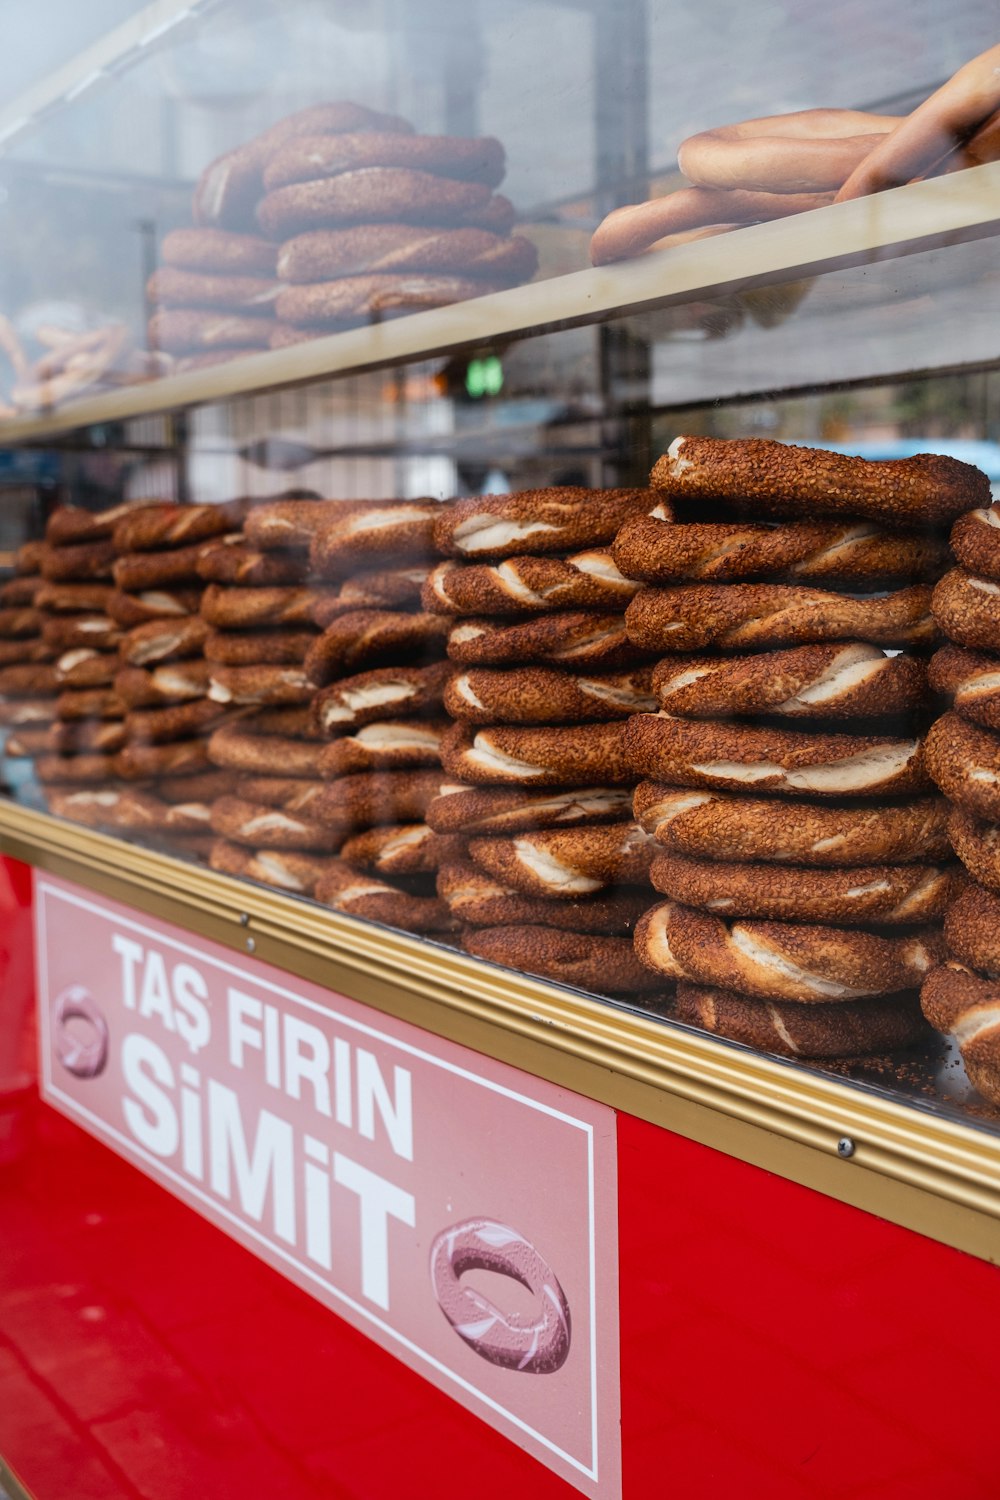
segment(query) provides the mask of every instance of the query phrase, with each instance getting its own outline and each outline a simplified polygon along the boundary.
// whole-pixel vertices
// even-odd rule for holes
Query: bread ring
[[[48,724],[54,720],[55,706],[53,698],[23,698],[0,702],[0,726],[14,726]]]
[[[197,588],[202,583],[198,576],[198,560],[204,542],[196,541],[186,547],[165,547],[154,552],[127,552],[115,559],[113,569],[115,586],[128,594],[140,594],[146,588]]]
[[[281,283],[272,277],[223,273],[219,274],[162,265],[153,272],[146,284],[146,296],[150,302],[168,308],[230,309],[250,313],[270,311],[281,292]]]
[[[377,608],[405,608],[419,605],[422,587],[429,572],[429,565],[419,565],[415,568],[391,569],[382,571],[357,573],[342,582],[336,593],[330,593],[316,606],[313,618],[318,627],[325,628],[341,615],[358,609]]]
[[[360,610],[340,616],[332,622],[310,648],[304,663],[307,677],[312,684],[321,688],[335,678],[355,672],[359,668],[394,659],[411,659],[415,656],[434,657],[443,652],[450,625],[446,619],[426,613],[408,614],[375,610]]]
[[[97,651],[89,647],[77,647],[62,654],[56,662],[56,678],[60,688],[91,688],[110,687],[114,681],[118,659],[116,653]]]
[[[586,677],[541,667],[526,667],[507,671],[471,669],[454,674],[445,689],[444,706],[452,718],[477,725],[508,724],[563,724],[624,718],[632,713],[656,708],[656,700],[652,694],[652,669],[644,667],[623,673]]]
[[[803,794],[827,797],[892,795],[924,791],[930,787],[920,738],[909,739],[759,728],[643,714],[632,717],[625,726],[624,751],[633,772],[684,786],[776,793],[785,796]]]
[[[114,682],[115,692],[128,709],[156,707],[203,698],[209,689],[210,671],[209,665],[200,659],[157,665],[151,670],[128,666],[117,673]]]
[[[39,637],[25,640],[0,641],[0,666],[51,662],[56,656],[56,650]]]
[[[509,283],[506,279],[487,280],[479,278],[423,273],[360,276],[286,287],[278,297],[275,308],[280,319],[297,326],[318,327],[342,327],[358,320],[379,321],[382,317],[444,306],[506,289]]]
[[[273,628],[260,630],[218,630],[210,632],[204,644],[204,657],[209,663],[237,667],[257,665],[301,665],[308,651],[317,638],[315,631]]]
[[[870,460],[763,439],[722,439],[687,435],[677,437],[653,468],[650,485],[675,498],[725,500],[751,508],[756,516],[840,515],[853,518],[862,517],[906,527],[948,525],[967,509],[990,504],[989,480],[979,469],[944,455],[924,454],[900,460]]]
[[[129,629],[152,620],[173,619],[198,614],[201,593],[200,589],[176,588],[172,589],[150,589],[135,593],[114,591],[109,595],[106,606],[108,615],[122,628]]]
[[[205,739],[190,739],[153,744],[128,744],[114,757],[113,770],[115,775],[126,780],[140,780],[193,775],[212,769]]]
[[[441,740],[441,760],[449,775],[477,784],[565,787],[623,784],[635,779],[625,754],[626,724],[612,723],[586,726],[524,728],[501,726],[474,731],[464,724],[453,724]]]
[[[927,669],[922,659],[901,655],[886,657],[878,647],[860,643],[841,645],[814,645],[738,657],[667,657],[654,670],[653,685],[661,707],[669,714],[684,717],[715,718],[737,715],[772,715],[797,719],[842,719],[879,718],[918,712],[927,701]]]
[[[948,804],[942,796],[906,802],[857,803],[841,806],[807,802],[782,802],[714,791],[692,791],[649,781],[638,784],[633,797],[634,816],[658,843],[679,854],[720,861],[780,861],[820,868],[947,859],[951,848],[947,834]]]
[[[455,931],[458,925],[445,903],[438,898],[409,895],[369,874],[360,873],[344,862],[331,865],[317,883],[314,893],[315,900],[350,915],[415,932],[436,932]]]
[[[817,192],[840,188],[853,170],[900,121],[899,117],[836,109],[815,109],[749,120],[704,131],[683,141],[678,151],[679,168],[694,185],[725,189],[737,188],[782,193]]]
[[[307,812],[312,796],[322,790],[326,784],[316,779],[276,776],[235,776],[226,794],[231,794],[244,801],[272,807],[286,807],[295,812]]]
[[[161,777],[156,783],[156,792],[159,798],[165,802],[180,806],[195,802],[210,802],[233,791],[234,778],[230,772],[216,769],[209,769],[199,774]]]
[[[33,757],[38,755],[55,752],[56,748],[52,741],[51,728],[47,725],[29,725],[14,730],[8,736],[3,747],[3,755],[12,758]]]
[[[259,587],[299,585],[306,576],[308,565],[306,556],[300,551],[276,552],[263,552],[248,545],[241,533],[232,533],[225,537],[214,539],[203,546],[197,565],[198,577],[207,582]]]
[[[117,523],[112,538],[118,556],[175,549],[187,550],[228,535],[235,536],[251,507],[251,502],[246,498],[218,504],[178,505],[167,502],[149,506],[134,512]],[[193,550],[190,555],[195,561],[200,553]]]
[[[467,787],[461,784],[442,782],[439,793],[426,810],[427,823],[438,833],[500,833],[511,834],[534,829],[581,826],[628,818],[631,812],[631,793],[628,788],[600,787],[545,791],[532,791],[511,787]]]
[[[108,788],[71,791],[52,791],[48,797],[48,810],[52,813],[90,827],[111,827],[133,831],[161,830],[168,808],[155,797],[131,788]]]
[[[425,609],[446,615],[518,615],[570,608],[622,610],[641,585],[621,575],[609,552],[594,550],[563,559],[548,557],[517,557],[495,565],[464,565],[450,561],[439,564],[429,575],[421,597]]]
[[[217,629],[246,631],[266,627],[298,625],[312,626],[314,608],[326,597],[327,591],[306,587],[236,588],[223,584],[209,584],[204,591],[201,603],[201,617]]]
[[[0,606],[7,608],[17,608],[30,607],[35,604],[35,597],[42,584],[41,574],[10,577],[0,588]]]
[[[214,842],[209,855],[209,864],[213,870],[253,881],[297,894],[312,896],[316,883],[333,862],[333,856],[289,850],[257,849],[253,851],[220,838]]]
[[[61,691],[56,700],[56,717],[64,721],[74,721],[84,719],[122,719],[125,713],[125,705],[114,690],[102,688],[92,689],[70,689]]]
[[[649,876],[654,887],[672,900],[722,915],[857,926],[862,924],[899,925],[929,922],[940,919],[967,881],[956,863],[942,865],[910,864],[817,869],[777,863],[733,863],[696,859],[660,849],[653,857]]]
[[[287,549],[308,549],[313,534],[329,513],[331,502],[319,499],[282,499],[255,506],[243,524],[243,536],[254,546],[266,552],[276,550],[284,553]]]
[[[730,989],[765,1000],[782,999],[802,1003],[851,1001],[917,987],[943,953],[943,941],[936,932],[890,937],[844,928],[747,919],[727,924],[717,916],[667,901],[651,909],[638,923],[635,935],[636,952],[644,964],[664,975]]]
[[[521,236],[506,237],[478,228],[420,228],[405,224],[381,223],[337,229],[311,230],[285,241],[278,254],[278,276],[286,283],[308,283],[326,281],[343,276],[414,272],[453,273],[472,278],[484,277],[512,285],[530,280],[538,269],[538,253],[531,241]]]
[[[440,764],[440,748],[443,735],[450,727],[449,721],[413,718],[398,720],[383,720],[372,722],[325,745],[318,754],[317,767],[320,775],[328,779],[354,772]]]
[[[947,713],[933,723],[928,731],[925,742],[925,764],[930,775],[949,800],[981,818],[1000,822],[1000,734],[978,727],[955,713]]]
[[[211,810],[211,826],[213,831],[233,842],[256,847],[334,852],[338,841],[329,826],[313,822],[301,815],[294,815],[281,808],[252,803],[235,796],[225,796],[214,800]]]
[[[648,876],[652,846],[647,834],[634,822],[524,833],[513,837],[474,838],[469,845],[469,857],[486,872],[513,890],[544,899],[563,899],[591,895],[616,885],[642,883]]]
[[[114,777],[117,756],[95,752],[66,755],[44,755],[37,758],[34,763],[35,776],[41,784],[68,783],[105,784]]]
[[[213,701],[240,706],[272,706],[305,704],[310,702],[314,689],[304,670],[297,667],[262,665],[239,667],[211,666],[208,692]]]
[[[38,608],[61,614],[75,614],[96,612],[105,613],[115,591],[110,584],[90,583],[92,584],[46,582],[36,592],[35,603]]]
[[[1000,657],[948,644],[936,652],[931,659],[928,672],[930,687],[951,699],[954,710],[964,718],[994,730],[1000,730]]]
[[[539,916],[538,901],[496,881],[475,865],[456,859],[441,865],[437,879],[438,893],[458,920],[474,926],[530,926]],[[545,926],[602,935],[623,935],[631,931],[648,905],[648,891],[641,889],[574,899],[548,899],[544,906]]]
[[[135,627],[120,639],[119,658],[124,666],[144,667],[170,661],[187,660],[199,657],[210,634],[208,625],[200,616],[191,615],[165,620],[154,620]]]
[[[923,579],[936,580],[947,566],[948,550],[942,540],[933,536],[887,531],[870,522],[806,522],[765,525],[748,523],[666,523],[647,515],[626,520],[611,547],[613,558],[625,576],[653,583],[696,581],[722,583],[781,576],[788,582],[821,585],[854,585],[870,589]]]
[[[95,513],[80,507],[62,506],[53,511],[45,526],[45,542],[28,543],[18,552],[18,571],[42,571],[42,562],[52,548],[91,542],[111,537],[116,526],[125,518],[136,512],[163,503],[153,498],[126,501]]]
[[[42,577],[48,582],[85,582],[110,578],[114,554],[113,544],[109,537],[72,545],[51,546],[42,561]]]
[[[380,558],[397,556],[415,560],[424,555],[430,556],[434,549],[434,523],[442,508],[438,501],[389,501],[364,508],[329,506],[325,519],[316,527],[310,546],[310,572],[318,578],[338,578]]]
[[[997,1025],[1000,1014],[1000,986],[995,981],[983,979],[958,963],[947,963],[935,969],[925,981],[921,991],[921,1004],[925,1017],[938,1031],[955,1036],[970,1080],[979,1093],[995,1105],[1000,1105],[1000,1052]]]
[[[630,666],[650,656],[628,640],[624,615],[577,611],[568,611],[512,623],[487,617],[465,619],[453,625],[448,634],[447,653],[452,662],[465,666],[537,663],[581,671],[601,672]]]
[[[267,236],[283,240],[304,230],[320,226],[393,222],[438,225],[476,224],[491,202],[491,188],[484,183],[465,182],[412,168],[369,166],[343,172],[334,177],[291,184],[268,192],[256,208],[257,223]]]
[[[709,646],[728,648],[763,648],[855,639],[895,648],[930,643],[935,637],[935,622],[930,612],[931,586],[917,585],[880,596],[858,597],[803,587],[775,584],[690,584],[661,589],[649,587],[641,590],[627,607],[625,619],[629,640],[642,649],[686,652],[702,650]]]
[[[204,697],[191,702],[171,704],[167,706],[132,710],[127,714],[124,722],[125,734],[129,743],[154,744],[186,739],[206,733],[217,726],[229,712],[226,708]]]
[[[596,267],[635,257],[654,247],[662,240],[693,229],[723,225],[735,227],[784,217],[826,206],[833,202],[833,192],[796,193],[765,192],[741,189],[727,190],[704,187],[684,187],[659,198],[618,208],[607,215],[591,238],[589,259]]]
[[[0,667],[0,694],[5,698],[34,698],[40,695],[54,695],[59,687],[54,666],[48,663],[19,663]]]
[[[413,130],[409,123],[397,117],[381,114],[347,101],[338,101],[327,104],[310,106],[285,117],[253,140],[219,157],[204,170],[196,185],[193,204],[194,219],[198,225],[216,225],[239,231],[253,227],[255,206],[263,191],[262,172],[268,156],[283,143],[301,135],[384,130],[405,133]]]
[[[465,841],[461,837],[436,834],[424,823],[409,823],[373,828],[353,836],[340,847],[341,858],[350,865],[389,876],[404,876],[433,873],[443,864],[461,858]]]
[[[309,802],[310,815],[319,821],[345,830],[366,828],[381,824],[423,821],[427,808],[439,791],[443,779],[439,769],[413,769],[363,772],[341,777],[325,785]]]
[[[463,945],[469,953],[520,973],[526,973],[595,993],[627,994],[659,987],[659,981],[636,960],[630,939],[570,931],[552,926],[520,925],[482,928],[463,933]]]
[[[437,552],[448,557],[497,560],[529,552],[548,554],[609,544],[628,517],[648,513],[662,498],[648,489],[617,489],[593,490],[577,487],[558,487],[495,495],[486,495],[460,499],[438,510],[433,540]]]
[[[1000,979],[1000,896],[970,882],[951,905],[945,916],[944,933],[950,953],[961,962],[983,972],[993,979]]]
[[[342,679],[317,692],[312,704],[313,720],[323,734],[332,735],[375,722],[389,713],[396,716],[425,714],[440,708],[444,687],[452,670],[447,662],[435,662],[425,667],[383,667]]]
[[[274,326],[273,309],[255,314],[220,311],[198,308],[169,308],[154,312],[148,322],[147,336],[150,348],[178,354],[219,348],[266,349]]]
[[[788,1057],[842,1058],[894,1052],[917,1043],[927,1032],[915,997],[902,995],[843,1003],[802,1005],[755,1000],[728,990],[681,981],[668,1013],[675,1019],[754,1048]]]
[[[239,719],[215,729],[208,743],[208,757],[214,765],[246,773],[315,778],[318,774],[318,763],[321,747],[314,741],[302,741],[273,734],[263,735],[249,733]]]
[[[221,229],[203,228],[179,228],[166,233],[160,245],[160,255],[164,264],[189,270],[222,274],[270,276],[275,275],[278,247],[259,236],[235,233]]]
[[[904,184],[923,174],[939,160],[974,134],[1000,106],[1000,48],[1000,44],[975,57],[958,70],[947,82],[906,117],[857,165],[838,192],[837,201],[845,201]]]
[[[123,721],[85,721],[64,723],[57,721],[41,728],[48,738],[40,747],[40,753],[71,754],[95,751],[104,754],[114,754],[125,744],[125,727]],[[7,745],[7,753],[12,753],[13,735]],[[16,732],[20,738],[25,730],[19,728]]]
[[[971,574],[1000,580],[1000,500],[985,508],[975,509],[958,518],[951,530],[950,545],[959,563]]]
[[[239,722],[244,732],[256,735],[272,735],[322,742],[323,736],[313,723],[310,705],[264,708],[255,711],[244,711],[240,716]]]
[[[43,611],[29,607],[0,609],[0,638],[13,639],[37,637],[41,634],[45,618]]]
[[[46,619],[42,627],[42,637],[46,644],[60,650],[81,646],[92,646],[102,649],[119,648],[122,640],[121,632],[115,622],[105,615],[85,615],[76,616],[58,616]]]
[[[934,589],[932,603],[934,617],[943,632],[953,640],[966,646],[1000,652],[1000,582],[972,575],[963,568],[958,567],[945,574]]]
[[[976,882],[993,892],[1000,893],[1000,826],[980,819],[962,807],[953,807],[950,813],[948,827],[949,837],[955,852]]]
[[[373,131],[361,134],[320,135],[300,137],[271,151],[267,157],[263,175],[264,188],[268,191],[293,183],[307,182],[367,167],[399,167],[431,172],[435,175],[482,183],[494,189],[502,181],[505,169],[505,152],[500,142],[492,137],[470,138],[452,136],[406,135]]]

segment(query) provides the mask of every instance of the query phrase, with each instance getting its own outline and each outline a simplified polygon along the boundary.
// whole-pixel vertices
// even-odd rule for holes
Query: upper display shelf
[[[83,426],[682,304],[711,303],[763,287],[782,287],[756,322],[794,319],[805,280],[995,234],[1000,218],[996,13],[984,0],[957,0],[946,16],[933,7],[916,24],[908,0],[887,0],[871,17],[842,2],[822,8],[775,0],[768,22],[723,0],[683,12],[654,0],[513,0],[501,9],[476,0],[291,0],[278,8],[267,0],[95,0],[86,7],[54,0],[43,38],[29,0],[11,0],[0,93],[0,217],[4,246],[0,291],[0,430],[8,442],[48,437]],[[997,350],[952,351],[956,329],[976,323],[990,269],[982,259],[955,278],[935,262],[922,345],[905,353],[907,370],[995,358]],[[727,376],[725,359],[700,368],[708,400],[728,395],[759,355],[747,346]],[[826,379],[860,378],[842,340]],[[882,279],[876,311],[888,316],[896,292]],[[691,331],[733,331],[715,312]],[[663,389],[664,355],[658,347],[650,362]],[[661,344],[654,322],[639,337]]]
[[[827,207],[789,219],[749,226],[716,238],[653,253],[620,265],[591,269],[376,324],[316,338],[285,348],[256,353],[87,395],[36,415],[10,416],[0,426],[0,435],[7,443],[53,436],[81,427],[409,361],[528,335],[676,305],[717,299],[754,288],[790,286],[798,296],[804,279],[976,240],[1000,231],[1000,164],[993,164],[861,200]],[[966,331],[956,343],[945,326],[935,332],[933,311],[924,310],[930,326],[922,330],[928,368],[1000,357],[1000,344],[985,325],[986,345]],[[950,331],[958,332],[954,305],[949,305]],[[770,368],[766,383],[773,387],[780,372]]]

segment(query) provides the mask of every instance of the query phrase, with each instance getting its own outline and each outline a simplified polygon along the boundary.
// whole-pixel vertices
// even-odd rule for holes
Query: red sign
[[[588,1495],[620,1497],[616,1139],[614,1111],[305,982],[46,875],[37,876],[36,902],[42,1086],[45,1098],[211,1221]]]

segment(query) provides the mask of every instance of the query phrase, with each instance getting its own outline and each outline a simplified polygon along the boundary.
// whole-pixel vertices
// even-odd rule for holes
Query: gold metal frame
[[[1000,229],[1000,163],[993,163],[860,199],[737,230],[718,237],[644,256],[629,262],[577,272],[449,306],[313,340],[284,349],[252,355],[203,370],[169,376],[69,402],[54,412],[12,419],[0,424],[0,440],[11,443],[57,436],[89,424],[119,420],[426,358],[507,338],[581,325],[648,309],[809,276],[996,234]]]
[[[541,1077],[986,1259],[1000,1262],[1000,1139],[851,1085],[471,958],[457,952],[195,866],[4,801],[0,805],[0,850],[27,862],[297,975]],[[844,1160],[837,1151],[844,1136],[853,1141],[853,1155]]]

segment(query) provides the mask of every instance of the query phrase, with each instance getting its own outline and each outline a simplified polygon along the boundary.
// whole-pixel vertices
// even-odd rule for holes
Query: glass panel
[[[591,322],[588,299],[601,276],[568,282],[565,327],[515,339],[474,323],[461,348],[280,390],[295,377],[265,357],[250,396],[98,425],[0,454],[0,719],[12,795],[65,816],[991,1127],[995,1107],[971,1089],[943,1034],[961,1035],[976,1088],[996,1097],[986,1031],[995,975],[999,564],[981,517],[955,541],[965,572],[953,573],[949,523],[966,508],[985,511],[1000,479],[1000,386],[993,305],[998,274],[987,161],[963,242],[916,249],[927,221],[889,259],[830,233],[832,269],[804,278],[793,228],[775,236],[775,262]],[[619,204],[683,185],[672,162],[685,137],[720,122],[781,110],[849,106],[904,114],[991,39],[992,10],[710,5],[681,17],[653,4],[167,6],[106,10],[119,33],[47,80],[26,64],[24,118],[0,116],[7,221],[0,299],[14,334],[5,340],[15,407],[117,385],[489,289],[533,274],[490,193],[509,192],[540,277],[581,270],[601,216]],[[665,500],[654,484],[678,477],[661,465],[677,435],[765,439],[908,461],[924,451],[960,464],[874,472],[784,450],[720,448],[713,483]],[[261,146],[260,134],[297,111],[345,95],[367,110],[323,112],[318,134]],[[951,951],[971,972],[939,971],[923,987],[938,1033],[921,1022],[917,993],[926,968]],[[415,265],[412,245],[431,241],[433,264]],[[879,242],[880,202],[872,198],[871,244]],[[219,154],[257,142],[205,176]]]

